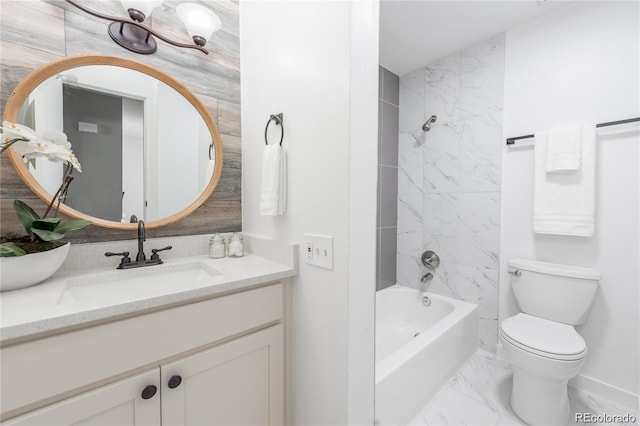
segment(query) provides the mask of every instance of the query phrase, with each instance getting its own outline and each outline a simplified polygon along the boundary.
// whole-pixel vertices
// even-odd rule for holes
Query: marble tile
[[[512,384],[512,367],[507,361],[496,357],[495,355],[479,349],[469,359],[422,410],[407,424],[412,425],[493,425],[526,426],[526,423],[517,416],[510,407],[510,399]],[[585,423],[575,422],[575,413],[586,413],[616,415],[630,414],[640,419],[638,411],[634,411],[580,390],[569,388],[569,397],[572,414],[570,425],[584,425]],[[589,423],[602,426],[604,423]]]
[[[447,262],[442,262],[435,272],[435,276],[428,286],[427,290],[434,293],[477,304],[479,308],[479,335],[480,347],[488,352],[495,353],[496,349],[498,329],[498,278],[499,274],[497,269],[480,268],[473,266]],[[423,268],[422,274],[427,271]]]
[[[424,83],[425,85],[424,98],[425,102],[424,106],[425,118],[436,114],[438,119],[437,124],[445,124],[457,120],[459,116],[460,86],[460,54],[456,53],[430,64],[425,67]]]
[[[499,249],[499,233],[500,199],[499,193],[447,193],[443,194],[425,194],[423,198],[424,202],[423,213],[423,240],[426,247],[437,252],[443,261],[447,261],[487,268],[497,268]]]
[[[399,232],[397,238],[397,266],[396,275],[397,283],[414,288],[420,288],[420,281],[422,266],[420,260],[420,256],[422,252],[421,232]]]
[[[421,127],[424,121],[424,98],[425,94],[424,73],[424,69],[420,68],[400,78],[399,97],[399,107],[400,111],[399,122],[400,133],[415,135]]]
[[[435,251],[439,256],[441,261],[450,262],[457,261],[458,251],[457,247],[460,230],[460,219],[458,213],[458,199],[457,194],[444,193],[442,194],[425,194],[423,198],[423,242],[426,249]]]
[[[458,203],[457,207],[458,227],[456,259],[460,263],[488,268],[497,268],[499,258],[500,206],[500,193],[481,192],[483,193],[466,193],[456,194]]]
[[[634,416],[636,419],[636,425],[640,416],[640,412],[637,405],[634,410],[628,408],[607,400],[598,397],[592,394],[573,388],[569,388],[569,397],[571,408],[571,420],[570,424],[575,425],[584,425],[584,422],[577,420],[576,413],[587,413],[596,415],[623,416],[627,414]],[[613,425],[634,424],[632,423],[624,423],[618,422],[604,423],[596,422],[597,425],[606,424]]]
[[[459,122],[451,122],[449,123],[437,123],[432,126],[432,129],[424,134],[425,141],[423,145],[423,192],[430,193],[455,192],[460,185],[461,159],[461,145],[462,127]]]
[[[421,143],[408,134],[404,133],[400,133],[398,140],[398,191],[399,195],[406,194],[423,194],[423,156]]]
[[[398,206],[398,242],[397,277],[399,283],[416,288],[421,286],[419,279],[426,271],[418,259],[423,250],[434,250],[441,258],[442,263],[429,287],[430,291],[478,304],[480,317],[479,335],[481,347],[495,353],[497,337],[498,271],[502,134],[504,55],[504,35],[439,60],[400,78],[400,88]],[[439,117],[429,132],[417,132],[416,128],[432,113]],[[416,230],[421,232],[421,244],[416,239]]]
[[[480,318],[479,323],[478,332],[479,348],[491,353],[497,353],[498,329],[498,318]]]
[[[479,118],[472,118],[465,120],[460,132],[459,179],[459,190],[463,192],[483,192],[500,190],[502,138],[501,110],[499,113],[501,122],[496,122],[492,119],[493,115],[489,115]]]
[[[435,396],[431,403],[419,413],[426,425],[490,425],[494,424],[498,421],[500,414],[472,398],[468,397],[454,388],[450,387],[446,387]]]
[[[399,233],[413,232],[422,233],[423,221],[423,211],[422,207],[423,203],[423,198],[422,194],[399,194],[398,198],[397,224]]]

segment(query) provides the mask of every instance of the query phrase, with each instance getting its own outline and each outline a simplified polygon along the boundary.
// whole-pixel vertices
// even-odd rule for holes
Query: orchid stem
[[[71,175],[73,171],[73,167],[68,164],[66,165],[65,176],[63,182],[55,194],[52,198],[44,215],[43,219],[46,219],[53,206],[57,199],[57,202],[54,217],[57,217],[58,211],[63,198],[66,198],[67,191],[70,184],[74,178]]]
[[[19,138],[15,138],[2,143],[1,146],[0,151],[0,155],[3,153],[14,144],[17,142],[22,141],[29,141],[29,139]]]

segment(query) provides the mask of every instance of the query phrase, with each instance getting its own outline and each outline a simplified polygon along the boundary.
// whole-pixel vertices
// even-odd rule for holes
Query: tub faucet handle
[[[433,270],[438,267],[440,263],[440,259],[438,255],[434,252],[430,250],[423,252],[421,257],[421,261],[423,265],[432,270]]]

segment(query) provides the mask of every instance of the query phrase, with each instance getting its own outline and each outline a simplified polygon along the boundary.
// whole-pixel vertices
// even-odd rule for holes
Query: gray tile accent
[[[399,123],[399,77],[382,67],[379,67],[378,137],[378,198],[377,202],[376,283],[376,291],[396,283],[397,216],[398,190],[398,145]]]
[[[381,229],[377,227],[376,234],[376,291],[381,289],[381,237],[380,235]]]
[[[394,105],[399,105],[399,76],[384,68],[383,82],[382,93],[382,99]]]
[[[397,240],[397,227],[391,227],[389,228],[382,228],[380,231],[380,251],[381,255],[380,268],[380,289],[388,287],[395,284],[396,278],[396,262]]]
[[[384,104],[382,100],[379,100],[378,103],[378,163],[381,163],[382,154],[383,138],[383,106]]]
[[[380,207],[379,212],[380,216],[379,225],[381,227],[397,227],[397,209],[398,187],[398,169],[395,167],[379,166],[379,171],[380,175],[379,182],[380,189],[379,194],[379,203]]]
[[[379,94],[379,98],[382,99],[383,88],[384,74],[385,69],[383,67],[379,66],[379,79],[378,84],[379,82],[379,88],[378,92]]]
[[[389,166],[398,166],[398,152],[399,120],[399,109],[398,107],[385,102],[383,103],[382,124],[382,145],[379,156],[381,164]]]

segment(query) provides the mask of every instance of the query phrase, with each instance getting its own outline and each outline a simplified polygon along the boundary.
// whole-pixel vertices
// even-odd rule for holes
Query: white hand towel
[[[260,214],[267,216],[275,216],[284,214],[286,210],[286,156],[283,148],[277,143],[272,145],[267,145],[263,154],[262,175],[262,186],[260,200]]]
[[[549,132],[545,131],[535,133],[534,197],[533,227],[535,233],[581,236],[590,237],[594,234],[595,211],[595,171],[596,159],[595,128],[594,124],[583,126],[581,148],[581,168],[573,173],[546,173],[546,163],[549,138]]]
[[[583,133],[585,130],[583,125],[573,125],[569,126],[555,127],[549,130],[546,159],[546,173],[552,173],[574,172],[580,169],[581,161]]]

